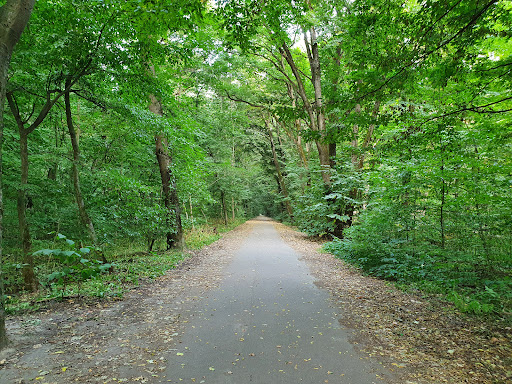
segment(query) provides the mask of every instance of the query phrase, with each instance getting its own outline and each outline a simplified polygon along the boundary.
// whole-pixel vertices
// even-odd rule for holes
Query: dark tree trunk
[[[164,204],[168,212],[167,221],[169,225],[174,227],[174,231],[169,231],[166,236],[167,245],[167,249],[176,248],[180,249],[184,247],[184,243],[183,230],[181,220],[181,208],[177,188],[177,184],[171,168],[172,159],[169,153],[167,141],[162,133],[155,136],[156,150],[156,155],[161,176]],[[163,110],[161,102],[155,95],[151,94],[149,108],[151,112],[158,116],[163,116]],[[155,76],[155,68],[150,64],[150,73]]]
[[[221,198],[222,214],[224,222],[227,227],[228,224],[228,217],[226,204],[225,195],[224,191],[221,190]]]
[[[3,115],[9,64],[14,47],[18,41],[30,17],[35,1],[35,0],[8,0],[0,9],[0,349],[6,346],[8,341],[5,326],[4,288],[2,271],[3,257],[2,251],[3,225],[3,189],[2,178],[3,170],[2,166],[3,130],[4,126]]]
[[[172,174],[170,168],[171,159],[167,149],[167,142],[162,133],[156,136],[156,155],[161,176],[164,204],[168,212],[168,224],[174,226],[174,231],[169,231],[166,236],[167,246],[168,249],[175,248],[182,248],[184,245],[183,233],[181,221],[181,212],[175,179]]]
[[[34,271],[34,261],[31,250],[32,242],[26,215],[27,203],[27,195],[26,193],[28,182],[29,161],[28,156],[28,133],[23,129],[19,129],[20,139],[21,178],[20,186],[17,192],[17,207],[19,227],[19,232],[23,255],[24,266],[22,270],[25,288],[27,291],[32,292],[36,291],[38,287],[38,283]]]
[[[272,151],[273,161],[276,171],[279,188],[284,198],[284,205],[287,212],[290,218],[293,219],[293,210],[289,200],[288,199],[288,191],[286,186],[277,154],[274,142],[272,130],[271,126],[269,121],[265,120],[266,125],[268,130],[268,135]]]
[[[148,239],[148,253],[151,253],[152,252],[155,241],[155,240],[153,237],[152,239]]]
[[[72,175],[75,198],[77,205],[80,219],[82,223],[86,228],[93,245],[97,245],[97,238],[92,220],[90,218],[87,212],[81,190],[79,172],[80,153],[77,135],[74,125],[72,115],[70,99],[70,93],[69,91],[64,94],[65,101],[66,119],[68,129],[71,141],[73,153],[72,170]],[[69,86],[68,81],[66,84],[66,89]]]

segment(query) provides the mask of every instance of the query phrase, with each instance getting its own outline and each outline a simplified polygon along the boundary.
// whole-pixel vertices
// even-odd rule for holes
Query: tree
[[[4,283],[1,269],[3,264],[3,259],[2,254],[3,246],[2,242],[3,236],[3,192],[2,176],[3,172],[2,163],[4,123],[4,103],[5,99],[9,65],[14,48],[20,38],[22,33],[30,18],[35,0],[24,0],[20,1],[12,0],[8,0],[0,9],[0,297],[0,349],[4,347],[7,343],[7,337],[5,327],[4,288]]]
[[[176,248],[180,249],[184,247],[183,229],[181,221],[181,209],[176,180],[171,168],[172,160],[168,150],[168,143],[164,133],[160,133],[155,136],[156,150],[156,155],[160,172],[162,184],[162,189],[164,204],[167,210],[168,223],[172,229],[166,233],[167,249]],[[156,98],[152,94],[152,102],[150,109],[157,115],[162,116],[163,113],[160,105]]]
[[[66,123],[67,125],[72,147],[72,176],[75,198],[78,209],[81,222],[86,227],[93,245],[97,246],[98,241],[94,226],[85,206],[84,200],[81,189],[80,176],[80,151],[77,133],[74,125],[71,107],[70,95],[71,91],[70,82],[69,78],[66,82],[66,88],[68,91],[64,94],[65,104]]]
[[[307,122],[317,148],[322,178],[328,193],[330,184],[331,155],[329,145],[330,140],[327,128],[325,109],[323,99],[321,62],[317,32],[314,23],[310,22],[304,15],[313,13],[314,9],[310,1],[290,4],[285,2],[260,3],[256,4],[251,1],[237,3],[228,1],[224,5],[223,11],[225,19],[224,25],[234,43],[238,44],[243,50],[268,60],[279,73],[293,105],[299,98],[302,103],[302,107],[308,117]],[[300,50],[291,48],[297,41],[292,40],[288,34],[290,29],[294,29],[296,34],[302,35],[306,51],[306,58],[309,68],[309,73],[305,73],[298,62],[303,54]],[[266,41],[262,43],[254,37],[258,32],[260,36],[265,36]],[[248,8],[253,9],[249,13]]]
[[[38,287],[38,282],[34,272],[34,260],[31,252],[32,244],[29,225],[26,211],[29,204],[27,195],[29,171],[29,161],[28,138],[45,120],[52,109],[62,96],[70,93],[72,88],[80,79],[88,74],[102,41],[103,31],[107,24],[103,24],[95,36],[89,36],[89,44],[83,44],[77,49],[68,45],[68,56],[61,60],[59,64],[63,65],[59,75],[50,69],[44,82],[34,80],[30,86],[39,86],[33,91],[27,91],[30,87],[24,82],[26,75],[22,74],[20,83],[16,84],[17,78],[10,82],[10,89],[7,93],[8,104],[17,126],[19,136],[21,167],[21,179],[17,194],[17,206],[20,241],[24,259],[23,273],[26,291],[36,291]],[[51,56],[55,55],[56,48],[53,46],[46,49],[40,47],[42,51],[47,53]],[[17,94],[21,93],[24,101],[32,106],[19,104]],[[47,45],[46,41],[36,38],[37,43]],[[63,77],[63,73],[67,73],[65,81]]]

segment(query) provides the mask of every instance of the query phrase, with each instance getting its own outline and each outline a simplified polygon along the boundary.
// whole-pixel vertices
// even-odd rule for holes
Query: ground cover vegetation
[[[330,239],[327,249],[371,274],[432,293],[444,293],[462,311],[510,318],[512,307],[512,190],[511,3],[506,1],[298,1],[159,1],[60,0],[27,2],[24,9],[30,20],[23,33],[23,20],[14,23],[22,38],[11,43],[12,58],[2,90],[2,148],[1,165],[2,309],[7,298],[9,311],[35,306],[37,301],[86,294],[115,297],[140,278],[161,275],[184,257],[183,246],[198,247],[218,237],[221,229],[262,213],[296,225],[309,234]],[[2,1],[0,18],[8,18],[13,1]],[[32,299],[20,303],[22,295]]]

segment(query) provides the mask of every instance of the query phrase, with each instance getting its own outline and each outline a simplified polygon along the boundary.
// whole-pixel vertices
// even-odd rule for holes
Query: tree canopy
[[[2,161],[4,206],[3,231],[4,271],[18,271],[6,282],[9,294],[51,285],[52,273],[35,251],[50,247],[56,233],[100,250],[97,257],[106,264],[105,253],[125,244],[142,244],[147,250],[173,244],[169,239],[182,230],[265,214],[295,225],[312,236],[328,238],[330,251],[375,275],[447,295],[465,312],[504,314],[511,309],[512,189],[512,5],[509,1],[429,0],[281,1],[227,0],[217,2],[168,0],[111,1],[107,0],[37,1],[28,27],[14,51],[6,87],[4,149]]]

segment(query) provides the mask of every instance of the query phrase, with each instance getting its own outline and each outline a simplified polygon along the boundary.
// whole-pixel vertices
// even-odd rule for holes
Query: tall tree
[[[36,292],[38,284],[34,271],[34,261],[31,253],[32,243],[29,225],[26,212],[28,203],[27,196],[29,168],[28,138],[45,120],[56,103],[60,100],[62,96],[69,93],[74,85],[83,77],[87,75],[93,62],[93,58],[101,42],[103,29],[101,30],[94,45],[95,50],[86,52],[79,52],[75,62],[75,71],[69,75],[64,84],[63,88],[49,88],[49,84],[55,82],[50,72],[48,83],[43,85],[46,89],[41,93],[45,103],[40,104],[38,98],[34,98],[31,109],[28,107],[24,108],[18,103],[16,95],[18,92],[25,93],[24,87],[14,88],[7,92],[7,98],[10,110],[17,125],[19,136],[21,167],[21,178],[18,190],[17,203],[20,242],[24,258],[23,276],[26,290]],[[37,108],[39,108],[35,118],[30,121]],[[58,79],[55,85],[60,86]],[[28,109],[32,111],[27,113]]]
[[[67,125],[72,147],[72,176],[75,198],[78,209],[80,219],[82,223],[86,228],[93,245],[96,246],[98,241],[92,220],[87,212],[81,188],[80,177],[80,150],[78,137],[73,120],[70,96],[71,90],[70,83],[71,79],[66,79],[66,88],[67,90],[64,95],[65,105],[66,123]]]
[[[298,95],[303,109],[308,117],[307,122],[317,148],[321,171],[321,175],[327,192],[330,188],[331,156],[329,145],[330,138],[328,134],[323,91],[321,61],[317,31],[317,27],[305,16],[315,12],[313,5],[309,2],[288,3],[283,1],[267,3],[250,1],[240,2],[234,2],[226,1],[223,9],[225,20],[224,25],[228,31],[231,39],[245,51],[253,53],[268,60],[280,73],[292,102],[295,103],[294,92]],[[300,56],[304,53],[291,47],[297,43],[289,34],[295,32],[295,36],[301,35],[306,49],[306,58],[309,68],[309,73],[305,73],[298,60],[303,60]],[[254,37],[259,33],[258,37],[265,36],[266,42],[260,43],[261,39]]]
[[[3,159],[2,155],[3,151],[4,117],[4,105],[6,93],[6,87],[8,75],[8,70],[14,48],[18,41],[30,18],[34,6],[35,0],[8,0],[0,9],[0,349],[4,347],[7,343],[7,337],[5,327],[4,288],[4,284],[2,272],[3,260],[2,254],[3,246],[3,186],[2,182],[3,168]]]
[[[180,249],[184,247],[183,229],[181,221],[181,207],[177,189],[176,178],[172,171],[172,158],[169,152],[167,139],[164,132],[158,132],[155,137],[156,152],[155,152],[159,168],[161,178],[163,199],[167,212],[168,230],[166,235],[167,249],[178,248]],[[155,95],[150,95],[150,111],[159,117],[163,117],[162,105]]]

